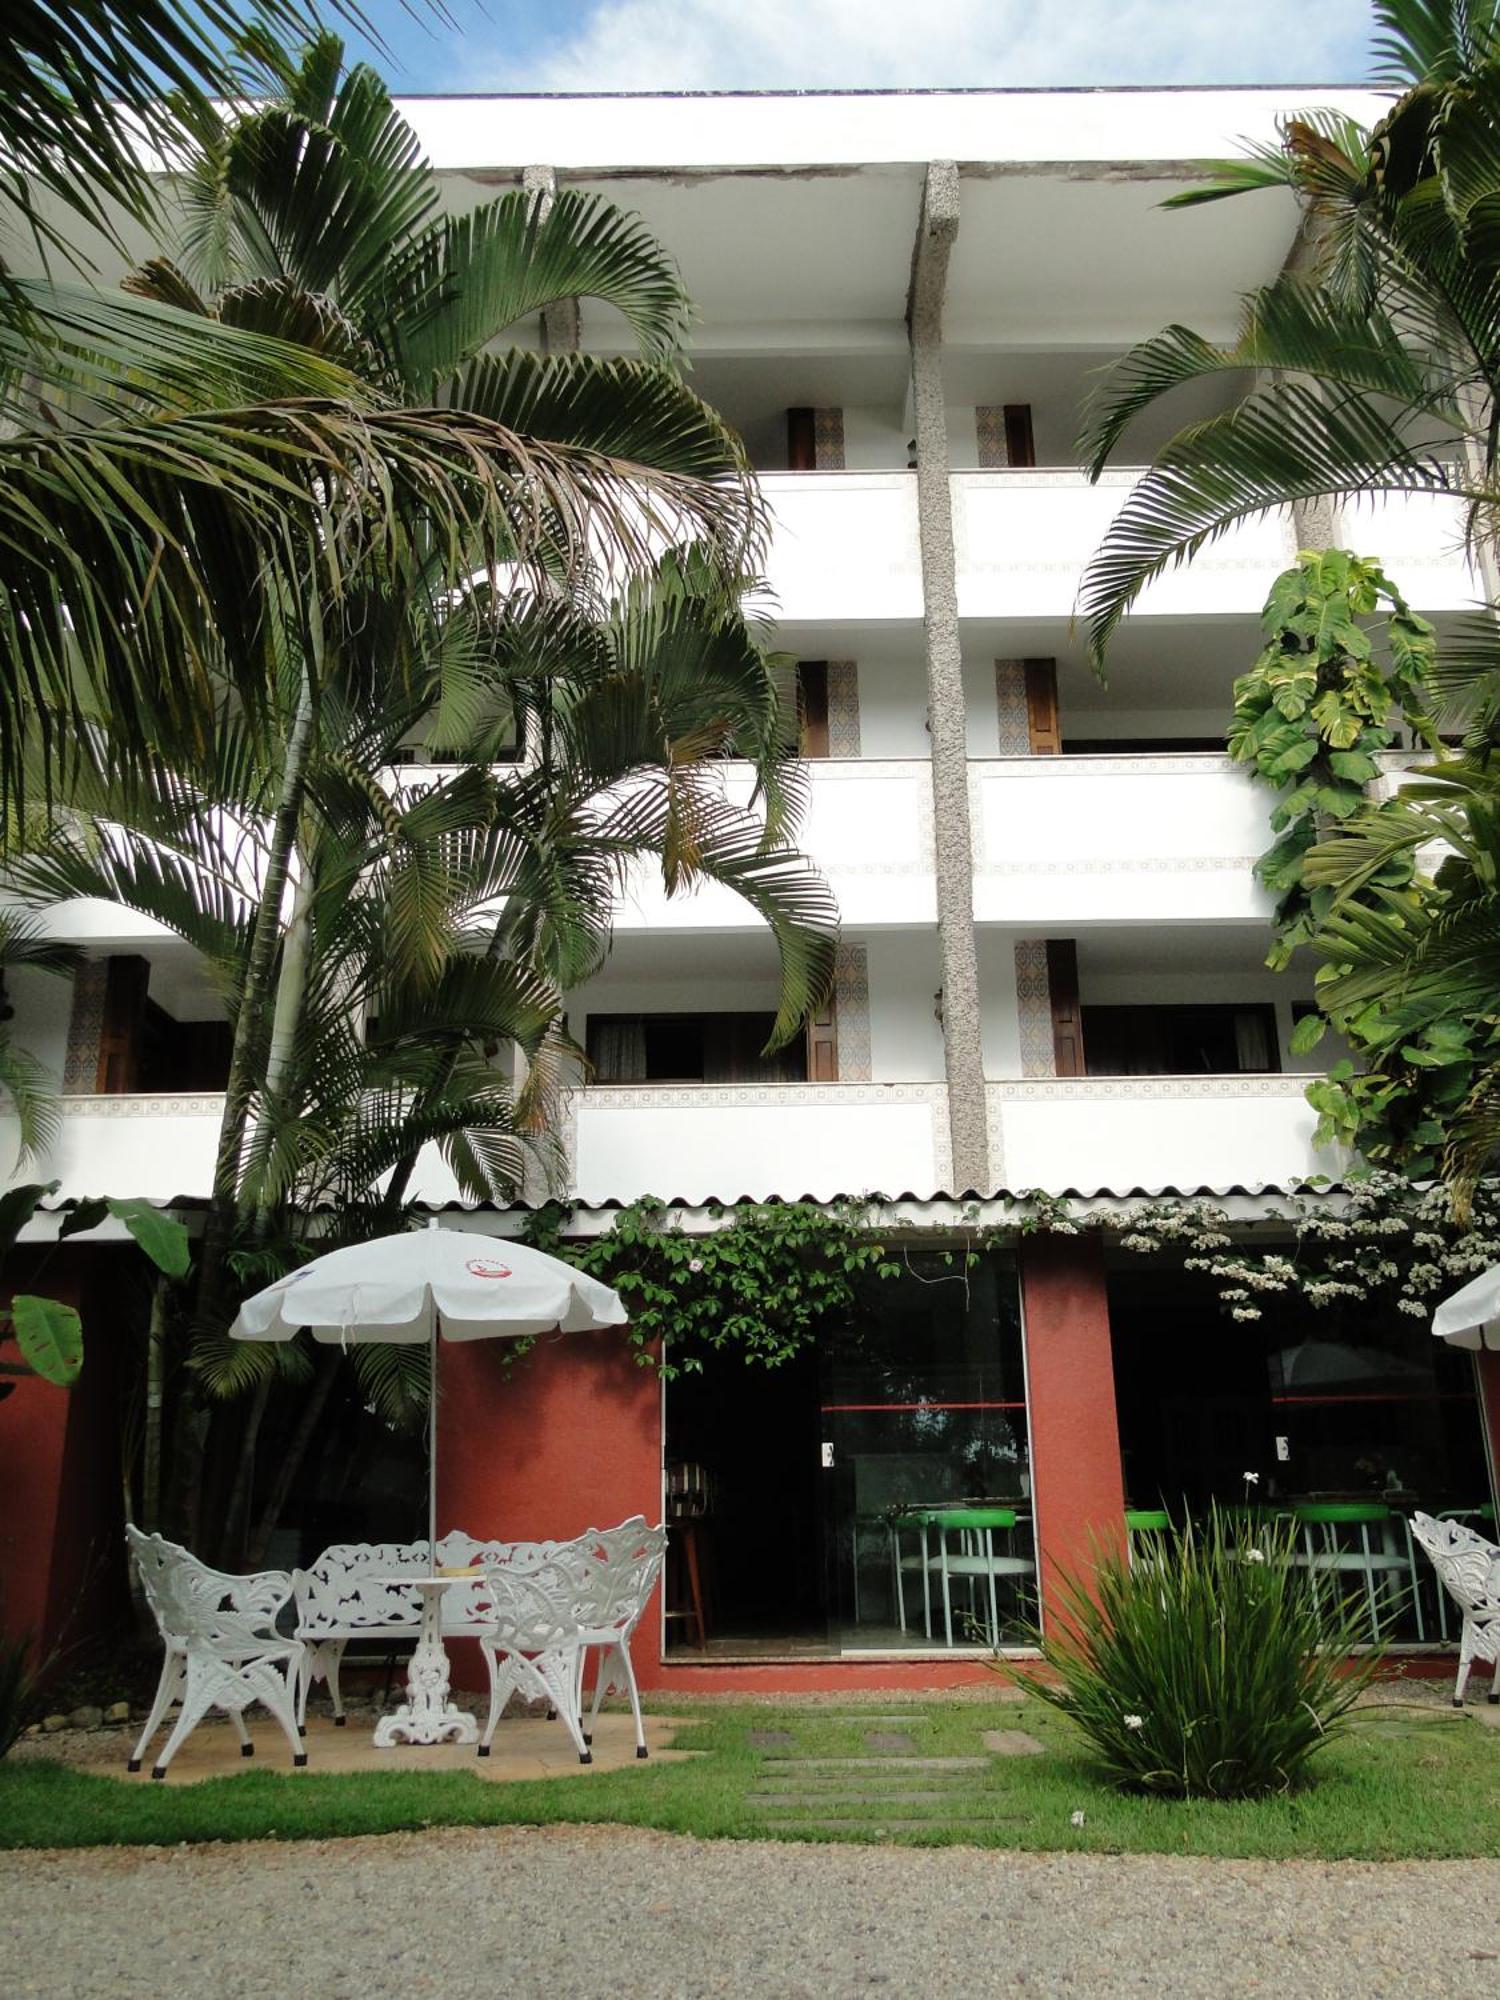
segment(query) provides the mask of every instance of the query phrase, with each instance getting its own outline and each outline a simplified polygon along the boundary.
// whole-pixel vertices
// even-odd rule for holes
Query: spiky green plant
[[[1038,1639],[1051,1678],[1025,1676],[1033,1693],[1072,1719],[1120,1787],[1175,1798],[1250,1799],[1307,1782],[1311,1760],[1349,1726],[1350,1712],[1379,1665],[1379,1648],[1351,1657],[1366,1635],[1362,1619],[1336,1603],[1336,1580],[1324,1579],[1317,1599],[1306,1571],[1293,1564],[1295,1530],[1288,1524],[1255,1525],[1214,1505],[1206,1519],[1175,1533],[1137,1535],[1130,1553],[1100,1549],[1090,1572],[1065,1577],[1056,1628]]]

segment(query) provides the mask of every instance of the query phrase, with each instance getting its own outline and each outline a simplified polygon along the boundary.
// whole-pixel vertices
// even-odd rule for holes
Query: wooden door
[[[1080,1004],[1076,941],[1070,939],[1048,939],[1045,945],[1052,1020],[1055,1074],[1059,1077],[1082,1077],[1087,1075]]]

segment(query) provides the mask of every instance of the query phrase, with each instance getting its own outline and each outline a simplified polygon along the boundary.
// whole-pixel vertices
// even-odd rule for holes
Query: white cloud
[[[575,32],[494,80],[503,87],[569,91],[634,90],[983,87],[1121,84],[1354,82],[1362,78],[1371,25],[1367,0],[1256,0],[1245,8],[1220,0],[922,0],[599,0]]]

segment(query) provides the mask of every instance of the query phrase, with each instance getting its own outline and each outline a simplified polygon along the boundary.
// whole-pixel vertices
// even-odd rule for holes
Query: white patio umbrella
[[[1500,1266],[1494,1266],[1479,1275],[1439,1305],[1433,1315],[1432,1330],[1434,1335],[1453,1345],[1475,1350],[1500,1351]]]
[[[461,1341],[586,1331],[625,1323],[628,1315],[616,1292],[558,1259],[517,1243],[441,1228],[434,1220],[429,1227],[335,1250],[315,1259],[245,1301],[229,1332],[237,1339],[284,1341],[306,1328],[323,1344],[428,1342],[431,1350],[432,1387],[429,1421],[429,1560],[436,1562],[436,1465],[438,1340]]]

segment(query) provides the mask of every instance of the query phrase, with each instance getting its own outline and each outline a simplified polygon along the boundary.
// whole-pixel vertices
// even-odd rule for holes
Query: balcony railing
[[[924,760],[848,760],[813,761],[806,766],[810,799],[797,841],[834,890],[843,924],[866,929],[932,924],[936,920],[930,768]],[[658,863],[644,863],[632,870],[616,919],[617,931],[664,930],[730,931],[763,929],[763,923],[749,904],[722,885],[706,884],[690,894],[666,897]],[[733,763],[721,767],[728,797],[748,805],[754,787],[749,766]]]
[[[924,611],[917,526],[915,474],[910,472],[762,473],[760,483],[774,519],[766,572],[777,616],[790,621],[920,621]]]
[[[1272,843],[1269,816],[1275,797],[1226,756],[1205,754],[978,759],[970,763],[975,915],[980,922],[1045,925],[1064,935],[1067,925],[1135,921],[1264,922],[1271,915],[1271,900],[1252,878],[1255,859]]]
[[[647,1195],[690,1202],[738,1198],[927,1193],[948,1184],[947,1094],[942,1084],[791,1084],[755,1085],[652,1085],[587,1088],[572,1092],[567,1118],[567,1144],[573,1194],[585,1202],[634,1199]]]
[[[997,1184],[1017,1189],[1146,1190],[1280,1186],[1319,1174],[1337,1174],[1346,1163],[1340,1154],[1313,1147],[1316,1116],[1305,1101],[1306,1075],[1208,1076],[996,1080],[987,1088],[993,1177]]]
[[[952,479],[960,614],[967,618],[1052,618],[1072,615],[1082,570],[1141,473],[1133,468],[1109,472],[1093,487],[1075,470],[963,471]],[[1461,507],[1454,501],[1423,496],[1381,498],[1346,514],[1342,537],[1358,550],[1375,554],[1413,604],[1424,611],[1468,607],[1480,593],[1461,551]],[[1296,547],[1289,516],[1273,515],[1245,522],[1199,552],[1191,562],[1167,572],[1144,591],[1136,609],[1147,615],[1196,617],[1260,612],[1274,577],[1292,561]]]

